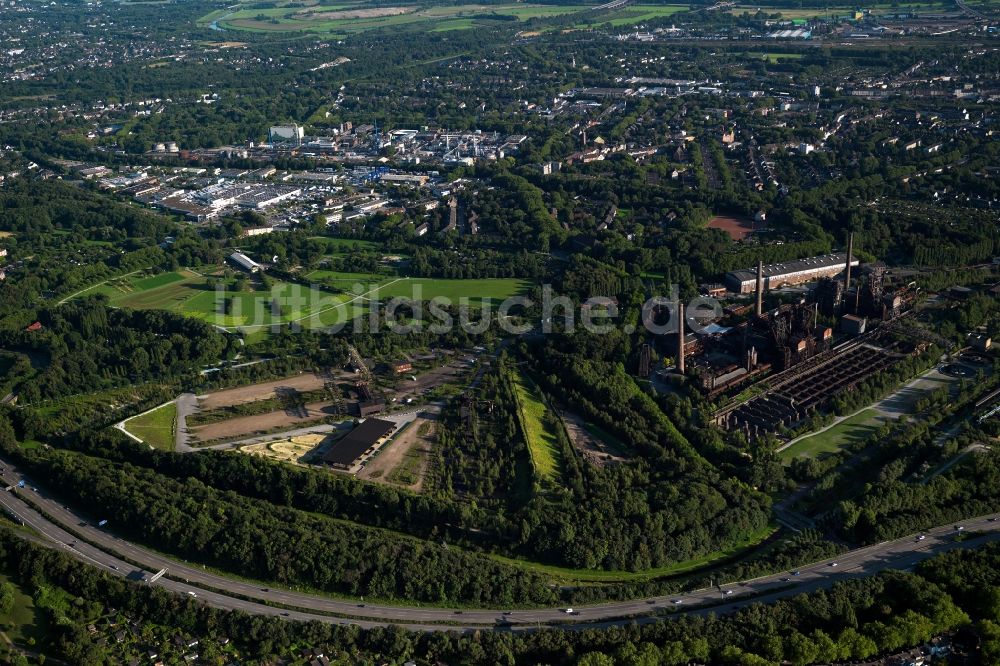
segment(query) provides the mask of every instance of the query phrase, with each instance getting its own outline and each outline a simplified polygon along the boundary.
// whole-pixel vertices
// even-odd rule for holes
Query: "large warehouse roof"
[[[846,253],[831,254],[767,265],[762,268],[765,279],[789,275],[834,267],[843,267],[846,262]],[[743,282],[756,281],[756,268],[733,271],[728,275]],[[855,255],[852,259],[852,265],[858,265],[858,260]]]
[[[373,418],[369,418],[359,424],[349,433],[340,440],[334,443],[324,455],[322,459],[325,463],[338,466],[349,467],[367,450],[378,443],[381,439],[393,431],[396,426],[394,422]]]

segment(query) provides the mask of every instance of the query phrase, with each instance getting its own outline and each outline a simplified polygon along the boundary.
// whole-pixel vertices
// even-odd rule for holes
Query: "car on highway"
[[[792,579],[789,577],[785,577],[781,579],[781,582],[791,582]]]
[[[564,613],[568,614],[572,614],[574,613],[574,609],[572,608],[566,608],[565,610],[564,608]]]
[[[992,517],[988,519],[988,522],[996,522],[1000,521],[1000,518],[996,517]]]
[[[922,541],[926,539],[926,536],[921,534],[916,539],[916,541]]]
[[[734,591],[730,589],[731,590],[726,590],[722,593],[726,596],[728,596],[734,594]]]
[[[828,566],[831,567],[836,567],[840,565],[836,562],[830,562]]]
[[[672,603],[676,605],[683,604],[683,599],[674,599]]]
[[[197,595],[196,593],[192,591],[189,591],[186,593],[192,597],[197,597]]]
[[[962,531],[966,528],[964,526],[960,525],[956,525],[955,528],[956,531]]]
[[[797,570],[793,571],[791,573],[792,576],[797,576],[801,575],[801,572]]]

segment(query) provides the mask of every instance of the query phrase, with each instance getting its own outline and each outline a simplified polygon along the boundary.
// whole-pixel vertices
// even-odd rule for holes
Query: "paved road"
[[[773,600],[826,587],[846,577],[867,576],[886,569],[907,569],[931,554],[1000,539],[1000,513],[961,522],[966,531],[989,532],[984,537],[957,542],[955,526],[949,525],[926,531],[924,540],[912,536],[852,551],[837,558],[803,567],[798,575],[783,573],[712,589],[704,589],[673,596],[617,602],[576,608],[571,614],[564,607],[508,611],[504,609],[450,609],[362,604],[236,580],[166,557],[123,540],[97,527],[54,500],[41,486],[36,492],[30,479],[24,489],[0,493],[0,504],[56,546],[82,560],[120,576],[167,568],[168,574],[154,583],[181,594],[194,593],[199,600],[214,606],[259,614],[286,616],[290,619],[356,624],[364,627],[397,624],[413,630],[473,630],[502,623],[511,630],[526,630],[552,623],[571,622],[574,628],[609,626],[633,621],[649,622],[658,620],[648,614],[672,611],[701,614],[710,612],[725,613],[755,602]],[[9,462],[0,458],[4,485],[15,484],[23,476]]]

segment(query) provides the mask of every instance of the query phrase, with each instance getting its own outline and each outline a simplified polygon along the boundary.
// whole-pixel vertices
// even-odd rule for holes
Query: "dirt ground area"
[[[321,375],[310,372],[306,372],[292,377],[218,391],[199,397],[199,409],[206,410],[247,403],[275,397],[277,389],[293,389],[300,392],[322,389],[326,382],[336,378],[332,375]]]
[[[400,486],[416,492],[421,492],[427,472],[433,445],[436,439],[436,417],[422,416],[416,419],[401,433],[381,449],[378,455],[371,459],[358,474],[358,478],[384,484]]]
[[[316,420],[329,416],[335,416],[332,402],[325,401],[305,404],[302,408],[291,410],[281,410],[231,419],[187,429],[193,440],[191,443],[230,439],[268,432],[283,427],[292,428],[302,423]]]
[[[717,216],[708,222],[708,227],[725,231],[734,240],[743,240],[753,232],[754,228],[754,222],[748,218],[729,216]]]
[[[382,7],[378,8],[355,9],[323,12],[316,12],[309,10],[298,12],[297,16],[314,20],[366,19],[400,15],[414,11],[414,7]]]
[[[471,366],[460,359],[455,359],[439,367],[417,375],[410,373],[404,373],[392,391],[387,391],[387,395],[401,401],[408,397],[412,397],[456,380],[469,372]],[[416,376],[416,381],[412,380],[411,376]]]
[[[241,447],[237,450],[243,453],[265,457],[283,462],[287,462],[303,466],[309,463],[321,447],[322,443],[329,437],[325,434],[309,434],[268,443],[254,444]]]
[[[559,415],[562,419],[572,444],[583,456],[590,463],[597,466],[602,466],[610,464],[620,464],[628,461],[620,452],[606,443],[586,429],[584,420],[576,414],[559,410]]]

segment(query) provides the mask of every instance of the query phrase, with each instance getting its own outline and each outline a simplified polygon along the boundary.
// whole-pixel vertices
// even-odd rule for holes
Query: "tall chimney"
[[[685,312],[683,302],[678,301],[678,339],[677,362],[676,367],[681,375],[685,375]]]
[[[851,270],[853,246],[853,232],[850,232],[848,239],[847,252],[844,287],[845,295],[850,286],[851,276]]]
[[[762,303],[763,295],[763,264],[762,260],[759,260],[757,269],[756,288],[756,304],[755,313],[757,317],[761,317],[763,313]]]

